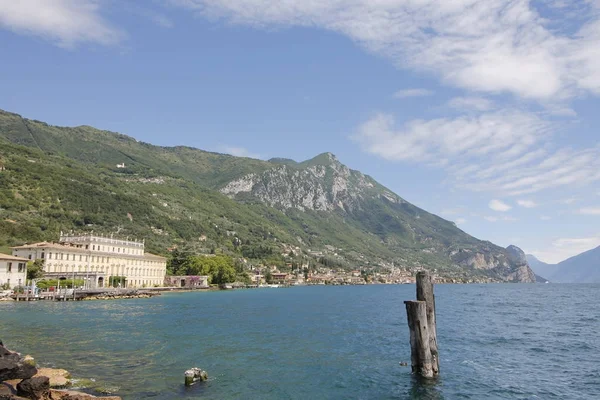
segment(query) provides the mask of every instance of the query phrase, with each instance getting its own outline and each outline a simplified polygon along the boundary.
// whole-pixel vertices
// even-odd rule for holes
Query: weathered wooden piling
[[[439,358],[437,342],[437,338],[435,314],[435,300],[433,292],[433,282],[432,277],[425,271],[417,273],[417,301],[405,301],[408,324],[410,332],[411,356],[412,372],[420,375],[425,378],[433,378],[439,374]]]
[[[429,330],[429,345],[432,357],[432,361],[433,371],[436,376],[439,372],[439,358],[437,340],[437,334],[435,308],[435,299],[433,287],[433,278],[425,271],[417,272],[417,280],[416,293],[418,301],[425,301],[426,303],[427,322]]]

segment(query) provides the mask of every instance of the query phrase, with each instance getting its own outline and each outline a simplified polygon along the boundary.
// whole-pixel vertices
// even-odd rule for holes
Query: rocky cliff
[[[221,192],[233,198],[237,198],[243,194],[249,194],[270,206],[284,209],[295,208],[300,210],[329,211],[339,210],[349,212],[359,209],[367,196],[379,195],[386,196],[389,201],[400,202],[400,198],[389,191],[377,191],[379,185],[372,179],[357,171],[353,171],[339,162],[337,158],[331,153],[326,153],[306,162],[293,165],[276,165],[272,168],[260,174],[248,174],[230,182],[222,188]]]

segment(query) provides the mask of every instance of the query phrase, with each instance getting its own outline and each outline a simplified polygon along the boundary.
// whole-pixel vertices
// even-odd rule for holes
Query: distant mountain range
[[[91,231],[145,239],[149,251],[165,254],[174,247],[187,248],[194,252],[221,252],[260,263],[283,266],[309,262],[316,267],[414,271],[421,268],[431,269],[441,276],[454,281],[534,282],[535,278],[522,251],[512,245],[507,249],[468,235],[453,223],[417,207],[361,172],[350,169],[328,152],[303,162],[277,158],[266,161],[208,152],[188,147],[160,147],[138,141],[131,137],[86,126],[58,127],[0,110],[0,248],[40,240],[56,240],[61,230]]]
[[[557,264],[548,264],[541,261],[532,255],[527,255],[527,259],[530,266],[536,274],[541,276],[547,279],[551,282],[562,283],[600,283],[600,246],[594,249],[570,258]]]

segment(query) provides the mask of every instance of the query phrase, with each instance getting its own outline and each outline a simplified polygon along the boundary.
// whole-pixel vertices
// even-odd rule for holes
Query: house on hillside
[[[6,285],[10,289],[19,286],[25,285],[27,273],[27,265],[28,259],[0,253],[0,286]]]

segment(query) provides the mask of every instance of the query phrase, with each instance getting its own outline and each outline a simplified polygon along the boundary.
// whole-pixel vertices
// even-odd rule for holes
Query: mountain
[[[558,266],[554,264],[548,264],[539,260],[534,256],[529,254],[526,256],[529,264],[532,269],[536,275],[539,275],[547,278],[547,280],[558,270]]]
[[[538,260],[533,256],[529,255],[527,256],[532,269],[537,273],[547,277],[551,282],[570,283],[600,283],[600,247],[596,248],[570,258],[557,264],[547,264]]]
[[[302,162],[279,158],[265,161],[219,154],[186,147],[160,147],[138,141],[130,137],[89,127],[57,127],[0,110],[0,164],[6,169],[0,172],[0,247],[29,241],[56,239],[60,230],[91,230],[147,239],[148,249],[163,254],[175,246],[196,251],[222,251],[261,262],[282,265],[307,262],[327,267],[414,271],[422,267],[435,270],[438,275],[453,280],[533,282],[535,277],[520,250],[512,246],[506,249],[472,237],[450,222],[416,207],[366,175],[345,166],[330,152]]]

